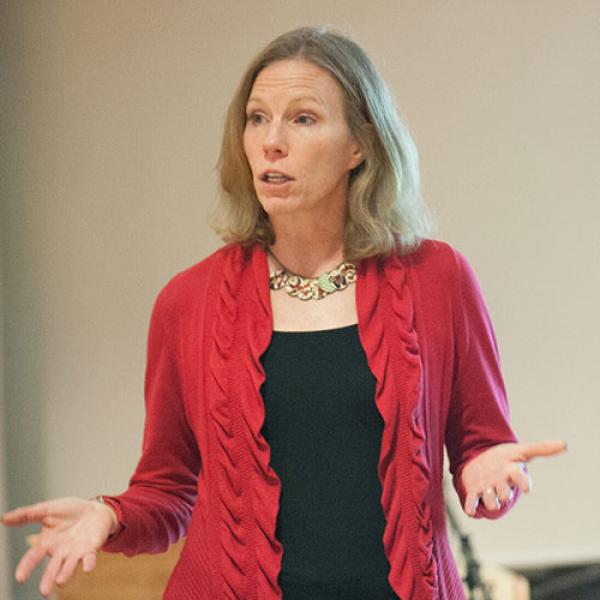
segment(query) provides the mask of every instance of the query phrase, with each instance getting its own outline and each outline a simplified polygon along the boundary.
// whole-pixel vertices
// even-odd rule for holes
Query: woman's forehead
[[[286,60],[272,63],[260,71],[253,84],[248,103],[264,101],[278,95],[296,101],[312,101],[318,104],[325,105],[331,102],[333,97],[341,98],[341,89],[338,83],[326,69],[304,60]]]

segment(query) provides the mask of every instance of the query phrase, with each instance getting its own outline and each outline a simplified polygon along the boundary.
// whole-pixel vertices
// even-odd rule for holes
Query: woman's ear
[[[373,147],[373,141],[375,134],[373,125],[369,123],[365,123],[362,127],[361,137],[363,141],[363,144],[366,144],[366,152],[363,148],[365,147],[359,144],[356,136],[352,137],[353,144],[352,151],[352,163],[351,170],[355,168],[365,161],[367,156]]]
[[[358,145],[353,149],[351,157],[350,170],[354,169],[364,161],[364,156],[361,149]]]

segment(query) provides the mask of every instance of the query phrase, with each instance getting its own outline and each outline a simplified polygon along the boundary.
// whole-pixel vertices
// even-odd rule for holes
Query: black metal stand
[[[461,544],[461,552],[465,560],[466,568],[466,573],[463,579],[468,588],[469,594],[469,600],[493,600],[489,585],[482,580],[480,574],[480,566],[474,554],[469,536],[462,531],[454,514],[446,501],[446,511],[451,529],[459,536]]]

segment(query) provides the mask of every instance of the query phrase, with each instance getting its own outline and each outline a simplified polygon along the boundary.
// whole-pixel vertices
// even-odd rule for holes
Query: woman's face
[[[306,211],[321,211],[346,205],[349,171],[360,164],[363,159],[359,147],[352,137],[345,119],[343,94],[338,83],[325,69],[303,60],[282,60],[269,65],[260,72],[254,82],[247,105],[247,118],[243,139],[245,153],[250,166],[257,195],[264,209],[270,216],[288,214],[299,215]]]

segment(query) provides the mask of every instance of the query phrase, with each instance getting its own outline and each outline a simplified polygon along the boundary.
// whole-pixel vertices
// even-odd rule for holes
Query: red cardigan
[[[164,598],[174,600],[270,600],[282,597],[277,581],[284,549],[274,535],[281,482],[269,463],[269,445],[260,433],[264,418],[264,405],[259,391],[265,375],[259,359],[271,340],[272,322],[266,253],[258,244],[246,249],[231,243],[173,278],[158,295],[150,322],[145,387],[146,416],[142,455],[125,493],[108,497],[127,524],[102,550],[130,554],[162,552],[188,532],[181,556],[170,578]],[[359,264],[356,290],[359,337],[377,384],[375,402],[384,422],[378,468],[382,489],[381,501],[386,521],[382,544],[390,565],[389,582],[402,600],[459,599],[465,596],[447,538],[442,481],[445,442],[456,489],[464,503],[460,474],[467,461],[494,444],[516,441],[508,421],[508,408],[495,337],[476,277],[463,255],[444,242],[425,240],[416,251],[404,256],[364,260]],[[498,517],[510,508],[514,501],[494,514],[479,507],[478,516]]]

